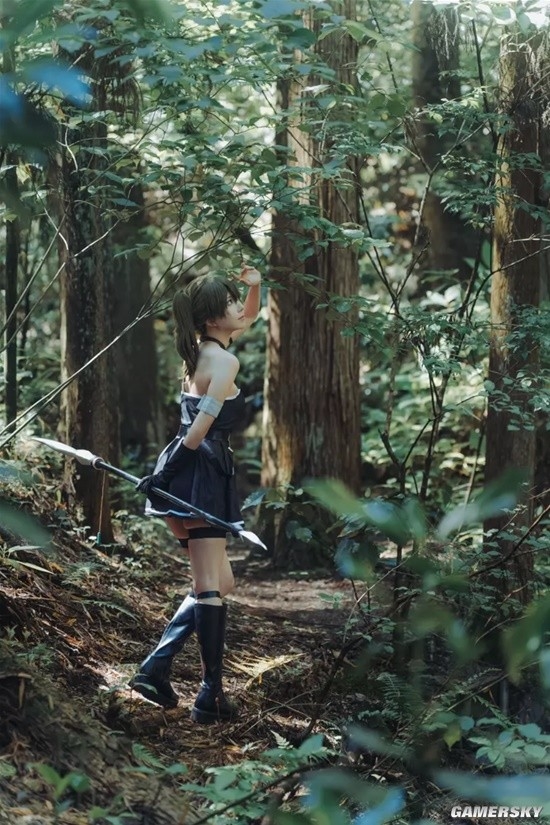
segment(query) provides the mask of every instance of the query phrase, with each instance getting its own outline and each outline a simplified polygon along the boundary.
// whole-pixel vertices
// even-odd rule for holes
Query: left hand
[[[145,476],[136,484],[135,489],[140,492],[148,495],[152,487],[155,487],[163,489],[168,486],[164,478],[163,479],[162,473],[153,474]]]
[[[261,274],[256,268],[248,266],[243,266],[239,278],[239,280],[249,286],[258,286],[261,282]]]

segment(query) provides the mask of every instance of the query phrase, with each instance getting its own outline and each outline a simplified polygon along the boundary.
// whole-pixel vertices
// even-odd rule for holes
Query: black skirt
[[[218,416],[214,421],[211,428],[197,449],[193,465],[183,466],[172,480],[166,491],[183,501],[213,516],[233,524],[240,529],[244,526],[237,493],[232,452],[229,439],[231,431],[243,420],[245,404],[241,391],[226,400]],[[182,423],[178,436],[166,446],[157,460],[154,473],[160,472],[198,414],[197,407],[200,397],[182,392]],[[165,501],[159,497],[151,495],[146,502],[145,514],[151,516],[173,516],[184,519],[196,519],[197,515],[186,509]]]

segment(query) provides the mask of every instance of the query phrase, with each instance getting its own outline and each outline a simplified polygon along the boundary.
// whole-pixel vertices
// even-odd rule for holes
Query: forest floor
[[[96,547],[74,526],[65,522],[53,530],[52,547],[46,550],[6,545],[0,568],[0,623],[4,630],[0,650],[0,745],[0,825],[49,825],[56,822],[77,825],[93,822],[135,825],[172,825],[196,821],[201,801],[177,787],[182,782],[206,783],[209,768],[257,759],[268,749],[286,744],[299,745],[310,735],[321,733],[326,747],[339,751],[344,723],[366,705],[359,679],[345,675],[365,628],[351,583],[316,573],[281,575],[237,545],[230,548],[237,584],[228,601],[229,606],[225,674],[226,693],[239,704],[239,717],[231,724],[203,726],[192,723],[189,712],[199,683],[199,653],[193,638],[173,666],[173,684],[180,697],[179,707],[168,712],[142,699],[126,686],[137,665],[158,639],[166,622],[189,587],[189,565],[168,533],[155,536],[156,549],[134,526],[126,532],[126,544]],[[33,502],[33,509],[44,513],[51,512],[50,501]]]

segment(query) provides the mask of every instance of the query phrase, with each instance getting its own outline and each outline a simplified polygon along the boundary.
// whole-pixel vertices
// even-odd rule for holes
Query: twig
[[[472,28],[474,40],[478,73],[478,77],[482,91],[485,111],[488,115],[490,112],[489,102],[487,95],[482,63],[481,58],[481,48],[479,42],[476,23],[474,19],[472,19]],[[495,132],[493,124],[489,118],[489,127],[493,143],[493,148],[495,151],[498,141],[498,137]]]
[[[279,808],[284,799],[285,795],[294,790],[299,785],[299,778],[292,777],[284,781],[281,788],[274,793],[269,801],[269,810],[261,820],[260,825],[273,825],[273,815]]]
[[[496,561],[469,574],[468,578],[474,578],[500,566],[511,558],[514,554],[533,531],[534,529],[546,515],[550,514],[550,505],[548,505],[540,514],[520,538],[512,547],[510,551]]]
[[[330,673],[324,685],[321,689],[319,697],[316,703],[315,709],[308,725],[303,735],[305,740],[311,733],[315,725],[318,720],[337,673],[346,655],[352,650],[364,641],[363,637],[359,637],[352,640],[341,649],[333,665]]]
[[[208,814],[194,821],[193,825],[202,825],[212,819],[239,805],[272,788],[276,787],[282,782],[284,782],[293,777],[300,774],[304,771],[309,769],[308,766],[301,766],[274,780],[266,784],[256,788],[247,794],[229,803],[222,808]]]

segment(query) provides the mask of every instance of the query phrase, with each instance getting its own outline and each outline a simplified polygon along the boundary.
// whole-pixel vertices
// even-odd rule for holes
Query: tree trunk
[[[86,155],[83,150],[89,140],[95,147],[106,141],[103,126],[86,126],[68,136],[77,151],[80,165],[85,157],[91,158],[90,165],[83,169],[76,168],[73,153],[63,149],[59,161],[59,192],[64,232],[58,246],[61,260],[65,265],[61,277],[61,332],[62,380],[72,376],[111,340],[112,272],[113,262],[107,226],[99,197],[91,197],[86,190],[86,173],[98,162],[97,155]],[[114,464],[118,459],[117,392],[110,350],[84,370],[65,390],[62,401],[62,427],[64,439],[74,446],[88,449]],[[107,475],[67,462],[65,476],[65,489],[70,498],[73,489],[82,505],[85,520],[93,532],[100,530],[103,542],[113,541],[108,494],[109,482]]]
[[[548,412],[541,411],[537,418],[535,490],[537,496],[536,503],[541,510],[550,506],[550,429]],[[543,249],[540,257],[541,267],[541,291],[540,300],[541,304],[547,304],[550,300],[550,249],[548,249],[550,236],[550,214],[547,208],[542,214],[542,225]],[[541,133],[541,156],[543,169],[550,169],[550,102],[543,116],[543,127]],[[550,200],[550,180],[546,174],[542,196],[542,202],[548,206]]]
[[[120,430],[120,447],[138,460],[146,457],[151,447],[158,448],[165,440],[160,414],[158,392],[158,369],[153,316],[143,319],[124,336],[114,347],[114,355],[119,396]],[[119,223],[113,233],[113,242],[118,251],[129,250],[126,254],[117,256],[117,262],[113,285],[114,289],[114,303],[112,313],[114,330],[117,334],[136,318],[147,304],[151,296],[149,261],[140,257],[132,250],[141,232],[146,225],[142,187],[137,183],[128,196],[139,207],[127,221]]]
[[[354,490],[358,491],[360,470],[359,361],[357,341],[354,336],[341,336],[346,323],[355,322],[356,312],[353,308],[329,321],[326,311],[317,307],[332,295],[353,296],[359,292],[358,264],[354,250],[327,240],[319,231],[304,228],[299,219],[282,210],[274,214],[271,275],[284,288],[271,290],[268,301],[268,335],[265,392],[262,484],[273,487],[300,484],[305,477],[327,476],[342,479]],[[289,175],[286,184],[296,189],[295,202],[314,209],[318,215],[338,225],[358,222],[358,202],[354,164],[351,160],[341,179],[323,179],[314,169],[327,160],[326,149],[304,127],[303,113],[297,116],[288,113],[307,104],[304,88],[312,82],[311,77],[306,81],[281,84],[279,88],[281,108],[287,119],[284,130],[276,138],[277,145],[288,147],[288,165],[312,171]],[[350,36],[327,36],[318,46],[318,50],[336,73],[335,82],[354,87],[357,45]],[[299,562],[288,541],[286,526],[292,513],[288,511],[277,528],[274,559],[277,566]],[[334,9],[349,19],[355,18],[354,0],[333,4]],[[306,260],[299,260],[300,241],[311,242],[313,248]],[[318,32],[318,22],[312,11],[305,22],[310,28]],[[313,564],[313,554],[311,546],[303,549],[306,563]]]
[[[414,0],[411,7],[413,25],[412,38],[414,49],[412,53],[412,86],[414,105],[421,110],[430,105],[441,104],[444,98],[457,99],[460,95],[460,83],[456,75],[459,68],[458,34],[456,30],[456,11],[452,9],[436,11],[431,3],[420,0]],[[445,209],[440,196],[431,188],[426,197],[422,218],[429,245],[423,264],[423,270],[448,271],[457,271],[459,280],[467,280],[472,272],[465,262],[465,258],[475,256],[479,239],[476,232],[465,224],[459,216]],[[420,154],[426,170],[435,170],[443,154],[450,146],[450,138],[443,139],[438,133],[436,125],[425,116],[419,115],[415,121],[415,147]],[[430,281],[430,288],[434,287],[438,279],[436,275]],[[437,189],[437,173],[431,185]],[[443,71],[450,73],[445,81],[441,75]],[[420,234],[421,243],[426,239]]]
[[[5,397],[6,425],[11,424],[17,417],[18,400],[17,357],[17,314],[14,310],[16,305],[18,292],[18,278],[20,239],[20,223],[18,217],[14,217],[6,222],[5,279],[5,311],[6,315],[5,334]],[[18,196],[18,188],[16,168],[10,168],[6,173],[6,188],[10,199],[17,202]],[[8,165],[17,163],[17,159],[13,152],[8,154]]]
[[[10,424],[17,418],[18,396],[17,359],[17,315],[14,310],[17,302],[18,286],[18,275],[20,244],[20,224],[19,217],[13,217],[6,222],[5,279],[5,309],[6,317],[5,340],[5,403],[6,425]],[[19,198],[17,174],[18,157],[14,151],[6,151],[6,161],[5,186],[8,205],[17,212],[19,208]],[[3,72],[8,74],[15,70],[15,58],[13,48],[8,48],[3,52],[2,66]],[[6,21],[2,20],[2,29]]]
[[[521,341],[509,337],[521,330],[523,310],[539,305],[541,281],[541,225],[537,208],[541,201],[544,172],[532,161],[518,162],[517,155],[528,153],[539,158],[543,103],[541,96],[541,51],[539,37],[527,41],[508,35],[502,40],[500,66],[501,110],[507,118],[507,126],[500,139],[496,184],[498,195],[494,224],[489,379],[495,387],[490,393],[487,422],[486,481],[494,480],[507,468],[522,469],[526,475],[524,508],[514,516],[513,526],[520,531],[533,522],[533,490],[536,454],[534,417],[532,413],[530,379],[535,383],[539,380],[539,355],[537,345],[527,329]],[[506,563],[508,578],[497,580],[504,593],[512,591],[523,603],[527,602],[532,594],[533,556],[525,544]],[[504,556],[511,552],[513,539],[497,538],[497,548]],[[509,519],[504,516],[486,523],[486,530],[503,528]],[[493,549],[494,540],[488,535],[487,546]]]

